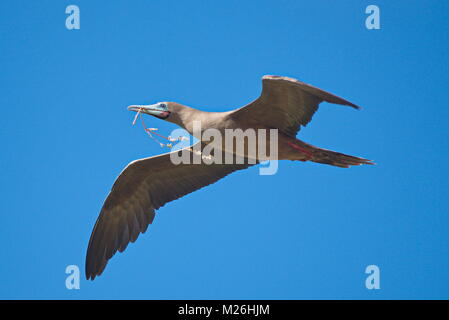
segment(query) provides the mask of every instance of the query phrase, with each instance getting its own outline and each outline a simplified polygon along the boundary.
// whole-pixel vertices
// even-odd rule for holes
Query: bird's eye
[[[162,103],[160,105],[161,108],[166,108],[166,104]]]

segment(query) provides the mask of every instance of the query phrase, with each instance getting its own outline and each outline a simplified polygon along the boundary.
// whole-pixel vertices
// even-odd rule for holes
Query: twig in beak
[[[162,135],[155,132],[159,129],[155,128],[147,128],[141,113],[142,109],[143,108],[139,108],[134,118],[132,125],[136,125],[135,124],[137,120],[139,116],[140,117],[144,130],[148,135],[149,137],[155,141],[162,147],[167,146],[168,148],[172,148],[174,144],[170,143],[166,143],[168,144],[161,143],[158,139],[153,136],[153,134],[158,136],[171,142],[187,140],[189,139],[186,137],[181,137],[183,136],[176,138],[166,137]]]
[[[132,125],[135,125],[136,122],[138,117],[140,114],[142,109],[140,107],[134,118]]]

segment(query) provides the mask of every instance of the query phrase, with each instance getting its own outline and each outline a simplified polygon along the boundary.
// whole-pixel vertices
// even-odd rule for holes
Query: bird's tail
[[[326,164],[339,167],[346,168],[355,165],[369,164],[370,165],[375,164],[370,160],[366,159],[345,154],[337,152],[316,147],[303,142],[299,140],[295,141],[300,143],[294,143],[294,148],[301,152],[302,152],[303,156],[297,160],[308,161],[312,161],[318,163]],[[293,146],[293,143],[290,144]]]

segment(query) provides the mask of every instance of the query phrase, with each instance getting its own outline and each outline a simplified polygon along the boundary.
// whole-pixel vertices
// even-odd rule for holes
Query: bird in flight
[[[109,260],[117,251],[124,252],[129,242],[135,242],[140,233],[144,233],[155,217],[155,211],[167,203],[213,183],[233,172],[247,168],[257,162],[271,158],[257,158],[241,163],[186,163],[175,164],[170,160],[174,152],[180,154],[188,150],[194,157],[193,146],[182,150],[133,161],[120,173],[104,203],[89,240],[85,266],[86,278],[93,280],[103,272]],[[293,160],[308,161],[346,168],[353,165],[374,164],[369,160],[315,147],[296,138],[298,131],[309,123],[322,101],[360,109],[357,105],[317,88],[292,78],[277,76],[263,76],[262,81],[262,92],[259,98],[241,108],[225,112],[207,112],[188,107],[174,102],[162,102],[151,105],[138,105],[128,106],[129,110],[149,115],[176,124],[194,135],[193,122],[200,122],[203,130],[215,129],[222,133],[227,129],[278,129],[276,160]],[[247,149],[240,155],[235,148],[227,149],[221,140],[215,151],[235,157],[239,155],[246,159],[251,158]],[[200,140],[197,145],[203,148],[208,144]]]

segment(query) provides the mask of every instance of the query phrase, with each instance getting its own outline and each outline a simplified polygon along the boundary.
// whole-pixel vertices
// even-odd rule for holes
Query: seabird
[[[250,167],[255,163],[211,164],[172,164],[170,152],[152,157],[136,160],[128,164],[118,177],[104,203],[91,235],[88,246],[85,266],[86,278],[93,280],[103,272],[109,260],[117,251],[124,252],[129,242],[134,242],[140,233],[144,233],[155,217],[155,211],[167,203],[215,182],[233,172]],[[262,92],[260,97],[242,108],[225,112],[205,112],[173,102],[162,102],[151,105],[129,105],[128,110],[150,115],[160,119],[174,123],[183,128],[193,135],[193,121],[200,121],[203,130],[213,128],[222,132],[226,129],[278,129],[278,160],[292,160],[309,161],[347,168],[352,165],[373,164],[369,160],[315,147],[296,138],[298,131],[309,123],[322,101],[360,109],[357,105],[327,92],[292,78],[277,76],[263,76],[262,81]],[[222,144],[221,152],[237,156],[236,149],[228,150]],[[175,152],[180,153],[187,150],[194,154],[192,146]],[[206,144],[201,141],[197,143],[202,147]],[[244,156],[248,158],[248,153],[246,149]],[[267,159],[255,159],[258,161]]]

